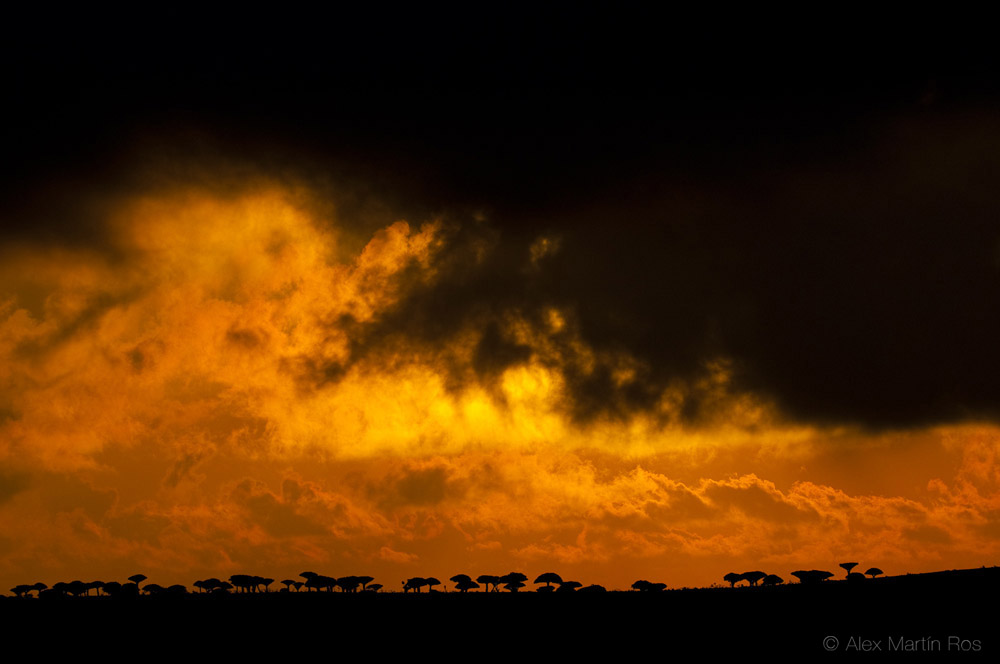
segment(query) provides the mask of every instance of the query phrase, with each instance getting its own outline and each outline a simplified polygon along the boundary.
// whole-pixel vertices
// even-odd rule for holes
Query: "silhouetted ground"
[[[104,652],[158,652],[185,656],[194,652],[230,657],[236,654],[261,657],[353,652],[367,656],[428,654],[454,660],[496,652],[512,656],[520,652],[556,657],[637,654],[650,647],[656,656],[729,653],[800,656],[807,661],[858,656],[932,656],[995,657],[1000,650],[1000,636],[993,608],[1000,584],[1000,569],[991,568],[883,578],[856,583],[828,581],[813,587],[795,584],[770,588],[716,588],[666,591],[662,593],[613,592],[604,594],[479,593],[457,594],[339,594],[318,593],[212,596],[196,595],[173,598],[141,597],[126,601],[95,597],[47,601],[3,598],[0,604],[8,644],[19,639],[50,652],[82,652],[95,646]]]

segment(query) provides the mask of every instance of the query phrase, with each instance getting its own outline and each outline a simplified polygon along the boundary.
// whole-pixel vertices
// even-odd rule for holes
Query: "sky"
[[[163,586],[240,573],[292,579],[306,569],[333,576],[368,574],[392,590],[408,577],[557,572],[565,578],[623,589],[640,577],[677,587],[719,584],[727,571],[829,569],[849,560],[893,574],[997,564],[1000,553],[1000,379],[1000,182],[1000,121],[995,61],[972,41],[956,51],[915,36],[890,44],[876,35],[767,37],[677,21],[554,8],[529,18],[515,14],[282,17],[189,16],[178,8],[122,26],[87,12],[52,25],[26,13],[2,49],[5,90],[0,229],[0,584],[124,578],[140,572]]]

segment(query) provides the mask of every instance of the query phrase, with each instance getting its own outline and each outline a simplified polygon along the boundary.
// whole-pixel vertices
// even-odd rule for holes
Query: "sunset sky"
[[[557,572],[565,578],[623,589],[640,577],[678,587],[717,584],[728,571],[830,569],[849,559],[891,574],[1000,564],[1000,109],[995,64],[976,50],[936,52],[925,44],[774,42],[598,14],[472,17],[327,16],[323,22],[186,17],[179,10],[125,32],[32,27],[31,17],[1,49],[5,98],[0,224],[0,592],[20,583],[119,579],[141,572],[162,586],[246,572],[284,580],[307,570],[335,576],[366,573],[394,591],[406,577]]]

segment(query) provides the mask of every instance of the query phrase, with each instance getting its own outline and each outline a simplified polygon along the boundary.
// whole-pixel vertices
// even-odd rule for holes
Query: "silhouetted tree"
[[[355,577],[362,587],[362,591],[367,590],[367,584],[371,583],[374,580],[373,577],[367,576],[358,576]]]
[[[414,590],[416,592],[420,593],[420,588],[426,585],[426,580],[422,577],[414,577],[406,580],[403,584],[404,594],[410,590]]]
[[[27,584],[21,584],[12,588],[11,590],[16,596],[20,598],[34,590],[34,586]]]
[[[575,581],[563,581],[559,586],[556,592],[574,592],[583,585],[579,582]]]
[[[464,581],[471,581],[471,577],[466,574],[457,574],[449,578],[449,580],[456,584],[460,583]]]
[[[647,580],[638,580],[632,584],[631,589],[643,592],[660,592],[666,588],[666,583],[654,583]]]
[[[304,585],[308,588],[318,590],[324,589],[331,593],[336,583],[336,579],[325,575],[321,575],[310,572]]]
[[[631,585],[631,589],[643,592],[658,592],[663,590],[667,587],[665,583],[654,583],[647,580],[638,580]]]
[[[472,580],[470,576],[465,574],[458,574],[448,579],[455,584],[455,588],[460,592],[464,593],[471,589],[477,588],[481,585]]]
[[[580,588],[578,592],[585,592],[592,593],[597,592],[601,593],[606,592],[606,588],[597,584],[593,584],[585,587]]]
[[[799,570],[791,573],[792,575],[799,579],[800,583],[806,584],[819,583],[835,575],[832,572],[820,570]]]
[[[137,587],[148,578],[142,574],[137,574],[129,577],[128,576],[128,580],[134,583]]]
[[[771,586],[778,585],[784,583],[784,580],[779,576],[773,574],[769,574],[762,579],[761,584],[764,586]]]
[[[883,572],[880,568],[873,567],[866,570],[865,574],[869,576],[874,579],[875,577],[883,574]]]
[[[748,572],[745,572],[741,575],[743,579],[747,580],[751,586],[756,586],[758,582],[759,582],[767,576],[766,572],[758,571],[752,571]]]
[[[434,577],[429,577],[425,579],[425,585],[429,587],[429,592],[438,592],[434,588],[434,586],[441,585],[441,581]]]
[[[734,587],[736,583],[744,579],[743,575],[734,572],[730,572],[723,577],[725,581],[730,583],[731,587]]]
[[[337,580],[336,578],[324,575],[318,575],[320,576],[314,577],[320,588],[325,590],[328,592],[333,592],[334,587],[336,586]]]
[[[493,590],[495,593],[500,582],[500,577],[493,575],[481,575],[475,579],[479,583],[485,585],[484,592],[490,592],[490,585],[493,585]]]
[[[211,593],[218,591],[225,591],[232,587],[231,585],[217,578],[213,577],[201,581],[201,586],[206,592]]]
[[[557,573],[551,572],[547,572],[538,576],[534,582],[536,584],[541,583],[545,583],[547,587],[551,587],[552,583],[558,584],[562,583],[562,578]]]
[[[511,592],[515,592],[525,585],[525,583],[528,579],[527,576],[519,572],[511,572],[499,578],[499,583],[501,583]]]
[[[464,579],[456,583],[456,589],[463,593],[468,591],[472,589],[479,588],[481,585],[470,579]]]
[[[312,580],[319,576],[316,572],[307,571],[299,574],[299,575],[307,580],[304,584],[306,588],[310,590],[315,589],[318,591],[318,586]]]
[[[359,577],[355,576],[345,576],[337,579],[337,585],[341,588],[343,592],[356,592],[357,589],[361,584]]]
[[[281,583],[286,586],[286,591],[290,592],[291,588],[296,582],[296,581],[289,579],[288,579],[281,581]]]
[[[845,570],[848,576],[850,575],[851,571],[854,567],[859,564],[856,562],[846,562],[838,565]]]
[[[238,592],[245,593],[251,592],[251,588],[255,586],[253,578],[249,575],[241,574],[236,574],[229,577],[229,582],[236,588]]]
[[[73,595],[75,598],[88,593],[89,585],[79,580],[75,580],[66,585],[66,592]]]
[[[371,592],[376,592],[376,593],[382,589],[382,584],[375,583],[367,586],[366,591]]]

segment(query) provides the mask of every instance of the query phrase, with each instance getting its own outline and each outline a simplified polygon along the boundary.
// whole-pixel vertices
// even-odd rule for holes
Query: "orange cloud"
[[[559,567],[620,588],[654,570],[675,585],[716,583],[729,568],[831,567],[843,557],[873,561],[888,571],[982,563],[998,553],[998,434],[995,427],[967,425],[920,432],[924,461],[910,465],[890,489],[834,458],[845,449],[862,449],[871,468],[896,462],[918,444],[910,433],[874,435],[789,423],[771,402],[734,386],[730,361],[707,362],[699,379],[675,382],[646,399],[647,409],[608,408],[580,418],[581,393],[613,400],[644,389],[648,366],[624,350],[596,349],[586,342],[571,306],[553,304],[474,311],[441,333],[432,319],[400,316],[413,299],[444,317],[451,313],[434,288],[455,264],[481,265],[493,245],[481,240],[449,245],[455,231],[439,221],[415,227],[401,220],[377,231],[353,254],[337,219],[319,219],[286,190],[270,185],[233,197],[187,191],[126,201],[107,222],[116,251],[7,249],[0,264],[0,507],[6,526],[0,546],[0,575],[11,583],[64,574],[122,575],[121,570],[147,569],[177,582],[253,569],[293,576],[304,566],[371,571],[391,578],[420,564],[442,577],[466,568]],[[542,237],[525,257],[538,272],[562,245]]]

